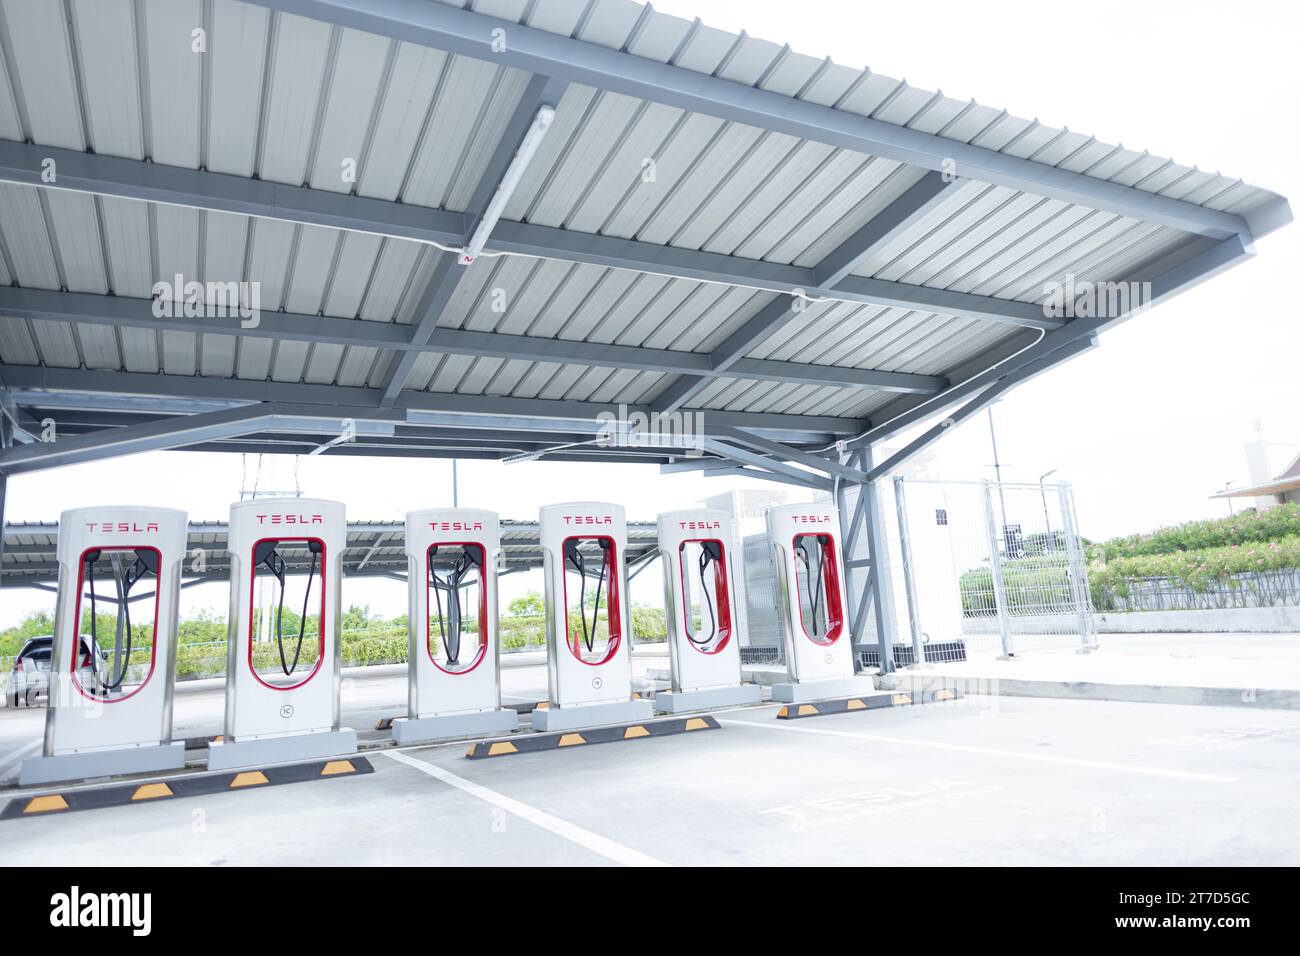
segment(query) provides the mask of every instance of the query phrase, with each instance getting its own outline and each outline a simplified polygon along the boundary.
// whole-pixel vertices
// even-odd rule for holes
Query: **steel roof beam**
[[[423,342],[414,341],[408,325],[284,312],[265,312],[254,327],[244,328],[239,317],[156,317],[148,299],[0,286],[0,314],[38,321],[58,321],[203,334],[225,334],[276,340],[336,344],[482,357],[523,359],[680,374],[714,374],[708,353],[681,351],[437,327]],[[900,393],[933,394],[947,386],[947,379],[937,376],[779,361],[746,359],[734,362],[729,371],[733,376],[790,383],[836,385]]]
[[[976,393],[981,389],[1070,344],[1097,334],[1131,316],[1131,311],[1123,315],[1073,319],[1058,330],[1044,334],[1040,339],[989,368],[983,369],[964,380],[954,374],[954,383],[946,392],[898,410],[888,406],[876,415],[877,423],[861,437],[849,441],[854,447],[884,441]],[[1149,266],[1147,271],[1124,281],[1150,282],[1150,296],[1141,306],[1146,309],[1172,298],[1247,260],[1254,255],[1253,247],[1239,237],[1233,237],[1210,245],[1194,255],[1183,258],[1166,268],[1160,261]]]
[[[424,458],[454,458],[466,460],[497,460],[510,452],[457,449],[446,450],[438,447],[416,448],[370,448],[366,446],[339,445],[329,450],[331,456],[353,457]],[[235,439],[222,441],[203,442],[178,447],[172,450],[191,452],[219,452],[223,453],[303,455],[313,447],[313,443]]]
[[[1031,362],[993,384],[950,415],[868,472],[867,481],[875,481],[900,467],[936,441],[954,427],[986,408],[1006,392],[1068,359],[1096,346],[1096,337],[1090,335],[1066,345],[1055,352]]]
[[[832,289],[851,274],[861,261],[875,249],[882,248],[901,236],[913,225],[948,199],[960,188],[960,183],[950,175],[931,170],[924,176],[818,263],[814,271],[817,286]]]
[[[164,394],[146,396],[87,390],[83,387],[68,391],[46,391],[39,388],[16,387],[9,390],[17,405],[47,412],[72,411],[68,421],[76,421],[83,410],[113,410],[142,415],[183,415],[255,404],[256,400],[232,398],[219,400],[190,398]],[[595,426],[590,418],[579,421],[556,419],[537,420],[535,416],[486,414],[469,417],[458,413],[406,408],[382,410],[372,406],[351,406],[341,397],[340,404],[330,406],[330,413],[360,421],[389,421],[408,426],[489,432],[493,436],[534,431],[539,441],[560,429],[565,439],[590,434]],[[823,445],[853,426],[861,428],[864,422],[854,419],[827,419],[805,416],[768,416],[763,414],[726,412],[710,415],[712,421],[752,429],[757,428],[776,440]],[[320,410],[304,404],[299,414],[314,415]],[[832,424],[833,428],[817,427]]]
[[[430,392],[405,392],[394,409],[380,407],[381,392],[372,388],[194,376],[169,375],[0,364],[0,381],[18,393],[15,397],[22,404],[36,404],[61,392],[176,399],[180,408],[190,401],[268,402],[286,405],[331,406],[327,418],[346,417],[362,421],[393,421],[403,415],[408,423],[422,424],[577,432],[596,435],[609,426],[609,419],[620,407],[590,402]],[[793,414],[711,411],[704,414],[703,426],[724,425],[781,433],[814,442],[827,435],[853,435],[862,432],[868,423],[859,419]],[[626,406],[627,413],[651,414],[648,406]],[[318,406],[312,414],[324,415]]]
[[[811,487],[803,478],[795,478],[753,467],[724,462],[719,463],[715,458],[713,465],[707,468],[701,469],[702,476],[706,478],[717,477],[746,477],[764,481],[775,482],[805,488]]]
[[[465,214],[298,186],[80,151],[0,140],[0,180],[41,187],[104,195],[302,223],[424,242],[451,244],[463,242]],[[54,182],[47,182],[43,177],[46,159],[53,161]]]
[[[705,447],[708,451],[741,465],[752,466],[802,483],[809,487],[821,490],[830,490],[834,487],[832,481],[824,476],[789,465],[785,463],[724,441],[710,438],[705,440]]]
[[[0,140],[0,181],[222,211],[456,247],[464,244],[468,219],[466,214],[319,190],[76,151]],[[504,220],[495,227],[489,247],[493,251],[649,273],[675,278],[843,301],[974,317],[997,323],[1043,327],[1059,326],[1033,304],[849,275],[836,289],[818,287],[814,269]],[[54,183],[43,182],[41,175],[45,159],[54,159],[58,176]]]
[[[1234,235],[1260,235],[1289,221],[1289,210],[1266,209],[1254,214],[1252,226],[1242,217],[898,125],[768,91],[442,3],[412,2],[408,0],[251,0],[258,5],[534,73],[558,77],[592,87],[932,170],[954,169],[957,175],[1219,239]],[[506,44],[494,44],[494,35],[508,37]]]
[[[438,318],[443,314],[468,270],[459,264],[454,253],[439,252],[434,270],[415,309],[416,321],[409,340],[412,345],[426,345],[435,330]],[[419,353],[414,351],[404,351],[399,354],[386,373],[381,389],[381,405],[390,406],[396,402],[410,375]]]
[[[905,232],[952,193],[958,186],[943,174],[931,172],[917,182],[822,260],[813,270],[816,285],[830,289],[851,282],[879,282],[851,276],[851,272],[864,258]],[[710,354],[710,365],[715,373],[725,372],[807,307],[806,301],[799,297],[777,296],[734,332]],[[707,388],[712,377],[684,374],[662,391],[653,404],[658,411],[671,412],[687,406]],[[1048,319],[1041,307],[1030,305],[1036,322]]]
[[[18,474],[149,451],[174,448],[195,442],[207,442],[267,431],[313,430],[333,434],[340,433],[346,425],[342,419],[323,417],[318,410],[312,418],[281,415],[278,405],[262,404],[156,420],[80,433],[47,442],[38,442],[0,451],[0,474]],[[393,426],[380,423],[350,422],[356,434],[376,435],[391,431]]]
[[[531,224],[502,221],[493,234],[492,248],[497,251],[648,273],[694,281],[718,283],[764,291],[803,295],[810,299],[826,299],[977,318],[995,323],[1054,329],[1063,323],[1045,316],[1041,307],[1035,304],[850,275],[833,289],[818,286],[813,268],[736,257],[723,254],[569,231]]]
[[[826,458],[791,447],[736,428],[721,427],[714,430],[717,435],[733,444],[743,444],[780,460],[802,465],[833,477],[855,482],[867,481],[867,474],[859,469],[842,464],[836,459]]]
[[[466,245],[486,210],[540,108],[544,106],[556,107],[568,85],[567,81],[553,79],[545,75],[535,75],[531,79],[488,163],[471,201],[460,246]],[[443,253],[417,307],[415,324],[410,334],[410,343],[417,347],[427,344],[434,335],[439,321],[469,271],[469,265],[461,264],[457,255]],[[382,405],[392,405],[406,384],[419,356],[414,350],[401,354],[388,371],[382,386]]]
[[[270,417],[268,412],[257,407],[243,407],[96,431],[88,435],[77,435],[50,442],[41,442],[0,451],[0,474],[18,474],[82,462],[176,446],[188,440],[208,440],[258,430]]]

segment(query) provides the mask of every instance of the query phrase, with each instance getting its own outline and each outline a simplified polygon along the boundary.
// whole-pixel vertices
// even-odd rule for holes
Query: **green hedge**
[[[407,662],[409,641],[406,627],[372,627],[342,633],[342,658],[345,666],[363,666]],[[221,643],[205,646],[181,644],[178,648],[177,675],[183,678],[218,676],[225,672],[226,659],[225,636],[223,632]],[[542,614],[500,618],[501,649],[506,652],[543,648],[545,644],[545,618]],[[663,609],[633,606],[632,611],[632,629],[634,642],[662,640],[665,634]],[[259,667],[273,667],[279,664],[278,649],[274,643],[256,644],[254,654]],[[314,650],[305,642],[301,662],[314,661]],[[291,656],[294,643],[286,641],[286,650]]]
[[[1125,536],[1086,546],[1089,583],[1094,605],[1099,610],[1111,610],[1130,593],[1132,580],[1165,579],[1171,587],[1203,592],[1216,588],[1241,586],[1241,575],[1259,575],[1300,569],[1300,505],[1288,504],[1261,512],[1247,511],[1228,518],[1188,522],[1144,534]],[[1045,606],[1071,603],[1067,573],[1059,558],[1031,557],[1004,561],[1007,600],[1011,614],[1042,613]],[[986,566],[964,571],[959,584],[964,614],[975,616],[994,613],[991,570]]]
[[[1200,592],[1225,584],[1232,586],[1240,575],[1292,570],[1300,567],[1300,533],[1268,542],[1240,544],[1172,553],[1119,558],[1092,566],[1089,573],[1095,602],[1100,609],[1111,606],[1108,595],[1128,596],[1129,582],[1134,579],[1166,579],[1174,586]]]
[[[1190,522],[1159,529],[1154,532],[1115,538],[1093,547],[1091,556],[1095,559],[1109,561],[1119,558],[1132,558],[1255,544],[1300,536],[1300,504],[1286,504],[1260,512],[1249,510],[1227,518]]]
[[[1003,562],[1004,586],[1009,614],[1041,614],[1048,605],[1071,605],[1070,586],[1065,567],[1058,558],[1029,557],[1020,559],[1011,559]],[[973,617],[995,614],[992,570],[988,566],[965,571],[960,578],[959,585],[964,615]]]
[[[365,609],[352,609],[345,618],[350,624],[363,619],[364,626],[342,630],[342,658],[345,665],[354,666],[407,662],[409,647],[405,615],[387,621],[365,617]],[[224,619],[206,610],[178,623],[177,674],[183,678],[218,676],[225,673],[227,629]],[[501,648],[507,652],[544,648],[545,642],[545,616],[541,614],[503,616],[500,620]],[[34,612],[18,625],[0,633],[0,656],[14,656],[28,637],[53,633],[52,616],[45,612]],[[667,635],[663,608],[634,606],[631,610],[633,642],[661,641]],[[273,641],[254,645],[254,659],[260,669],[279,667],[279,649]],[[316,645],[310,640],[310,627],[299,660],[299,666],[314,663]],[[290,660],[297,640],[285,638],[286,655]],[[467,618],[462,628],[470,633],[477,629],[477,622]],[[100,622],[101,630],[108,634],[112,630],[111,621]],[[296,634],[296,621],[291,632],[286,611],[285,633]],[[575,614],[573,618],[574,627],[581,627]],[[605,634],[603,622],[599,634]]]

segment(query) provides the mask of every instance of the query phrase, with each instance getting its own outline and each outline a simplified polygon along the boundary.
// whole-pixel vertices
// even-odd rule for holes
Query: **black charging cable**
[[[95,549],[87,552],[83,557],[89,589],[91,612],[90,626],[92,647],[88,650],[97,693],[105,694],[119,690],[129,669],[134,640],[129,601],[130,590],[149,573],[156,579],[158,574],[157,553],[150,550],[135,551],[135,560],[121,578],[121,587],[117,610],[119,629],[124,622],[126,635],[125,651],[120,657],[116,666],[110,667],[108,679],[104,678],[101,669],[97,631],[97,609],[94,566],[102,555],[102,549]],[[78,627],[78,644],[80,636]]]
[[[698,638],[687,629],[687,638],[694,644],[698,646],[708,645],[716,637],[718,629],[717,613],[706,577],[706,572],[711,565],[716,563],[721,567],[722,555],[722,547],[717,541],[702,541],[698,565],[701,590],[709,610],[711,624],[709,636],[703,639]],[[715,578],[718,573],[715,569]]]
[[[600,606],[601,592],[609,572],[611,541],[605,538],[596,538],[595,540],[601,549],[602,559],[599,572],[596,576],[597,584],[590,630],[588,629],[585,606],[585,591],[588,574],[586,568],[586,561],[580,550],[579,539],[566,540],[564,547],[564,556],[566,564],[571,564],[581,577],[580,596],[580,614],[584,644],[588,653],[593,652],[596,635]]]
[[[820,637],[820,626],[818,616],[821,594],[821,579],[824,567],[825,553],[822,543],[814,537],[814,547],[817,553],[817,571],[813,574],[811,558],[808,552],[809,547],[805,542],[801,541],[798,546],[798,552],[805,566],[806,580],[806,588],[813,626],[812,637]]]
[[[277,645],[282,670],[285,676],[291,676],[297,668],[304,642],[308,607],[312,582],[319,570],[322,546],[318,540],[308,540],[307,546],[311,556],[311,565],[305,590],[299,629],[295,651],[291,664],[286,658],[282,621],[286,591],[287,563],[276,547],[277,541],[264,541],[258,544],[254,556],[254,567],[264,564],[279,583],[280,589],[276,620]]]
[[[478,579],[464,580],[465,576],[475,568],[479,569],[479,580],[482,575],[480,560],[473,548],[463,548],[460,555],[452,560],[445,580],[439,577],[434,559],[439,548],[436,544],[429,551],[429,584],[433,587],[438,616],[439,629],[448,665],[454,666],[459,664],[462,610],[460,598],[460,589],[469,587]],[[447,593],[447,612],[444,618],[441,595]]]

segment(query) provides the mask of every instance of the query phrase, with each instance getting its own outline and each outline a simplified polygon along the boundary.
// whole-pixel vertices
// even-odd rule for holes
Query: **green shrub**
[[[367,608],[352,607],[344,620],[361,626],[344,628],[341,639],[341,656],[345,667],[407,662],[410,650],[405,614],[388,620],[371,617]],[[184,679],[222,676],[226,671],[228,630],[225,619],[208,610],[201,610],[178,625],[177,676]],[[500,641],[504,652],[544,648],[546,639],[546,619],[543,613],[503,615],[500,620]],[[0,656],[14,656],[28,638],[53,633],[52,615],[44,611],[30,613],[20,624],[0,632]],[[665,634],[664,613],[661,608],[632,606],[633,641],[662,640]],[[280,667],[278,642],[255,642],[253,655],[258,670]],[[309,616],[298,667],[314,665],[318,643],[313,639],[315,616]],[[292,661],[299,619],[286,607],[283,623],[286,659]],[[101,615],[98,624],[101,633],[113,633],[113,618]],[[477,619],[468,618],[462,621],[462,630],[467,633],[477,632]],[[580,631],[581,625],[575,612],[571,623]],[[603,620],[598,633],[602,636],[607,632]],[[530,610],[532,602],[520,606],[520,610]],[[136,637],[148,641],[147,632]]]
[[[1088,572],[1095,605],[1100,609],[1109,609],[1115,606],[1114,596],[1127,597],[1130,592],[1129,582],[1138,579],[1165,579],[1173,586],[1201,593],[1217,586],[1239,587],[1238,575],[1288,571],[1300,568],[1300,533],[1268,542],[1239,544],[1162,554],[1122,557],[1093,565]]]
[[[1003,562],[1003,578],[1008,614],[1041,614],[1054,605],[1069,605],[1072,601],[1067,570],[1058,558],[1029,557],[1018,559],[1010,559]],[[992,571],[988,566],[965,571],[958,580],[964,616],[992,615],[996,612]]]
[[[1222,519],[1194,521],[1159,529],[1151,533],[1130,535],[1109,540],[1090,549],[1091,558],[1108,561],[1118,558],[1132,558],[1244,545],[1300,536],[1300,504],[1286,504],[1261,512],[1250,510]]]

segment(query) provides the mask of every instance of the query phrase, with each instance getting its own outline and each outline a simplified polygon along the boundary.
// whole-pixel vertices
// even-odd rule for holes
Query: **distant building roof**
[[[1270,481],[1236,488],[1225,489],[1213,495],[1214,498],[1235,498],[1282,494],[1300,490],[1300,455],[1297,455],[1282,473]]]

